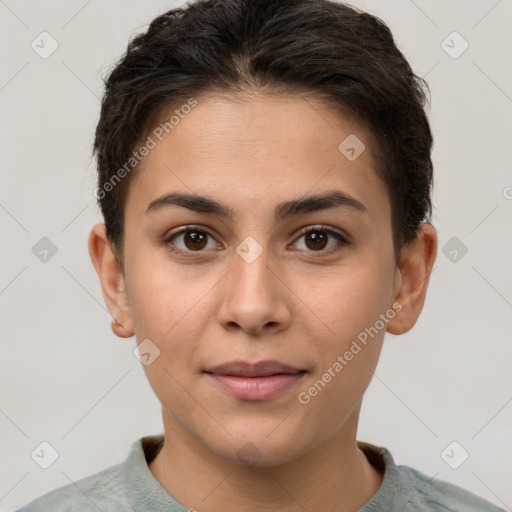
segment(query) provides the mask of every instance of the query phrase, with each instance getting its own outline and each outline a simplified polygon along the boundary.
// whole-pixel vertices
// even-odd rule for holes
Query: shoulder
[[[374,512],[382,510],[395,512],[399,511],[406,512],[505,512],[503,509],[487,501],[473,493],[458,486],[425,474],[414,468],[404,465],[397,465],[388,449],[384,447],[358,441],[358,446],[365,454],[371,464],[383,474],[383,481],[377,492],[372,498],[359,512]]]
[[[441,512],[505,512],[503,509],[487,501],[473,493],[458,486],[442,480],[438,480],[423,473],[418,470],[408,466],[401,465],[397,467],[400,483],[414,491],[411,497],[411,505],[416,506],[418,510],[424,511]]]
[[[113,512],[123,511],[131,508],[125,491],[122,476],[122,465],[116,465],[54,490],[36,499],[15,512],[76,512],[106,510]]]

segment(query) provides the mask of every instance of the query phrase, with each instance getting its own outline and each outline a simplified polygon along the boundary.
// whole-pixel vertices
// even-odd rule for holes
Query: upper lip
[[[298,369],[277,361],[267,360],[253,363],[242,361],[233,361],[222,364],[206,370],[207,373],[222,375],[226,375],[246,377],[262,377],[280,374],[297,374],[305,372],[305,370]]]

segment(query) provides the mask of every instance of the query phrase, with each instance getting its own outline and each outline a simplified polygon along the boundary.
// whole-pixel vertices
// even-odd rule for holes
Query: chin
[[[257,419],[233,422],[225,426],[231,436],[223,435],[221,439],[214,439],[212,444],[206,439],[202,439],[212,450],[233,463],[248,467],[271,467],[289,463],[301,455],[304,450],[300,448],[306,445],[301,437],[301,430],[299,424],[295,430],[291,424],[284,425],[287,421],[291,421],[291,416],[283,421],[283,418],[268,420]]]

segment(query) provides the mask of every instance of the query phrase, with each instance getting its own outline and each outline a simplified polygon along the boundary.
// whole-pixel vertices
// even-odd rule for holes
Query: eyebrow
[[[297,215],[309,213],[339,207],[347,208],[363,213],[369,213],[363,203],[351,196],[338,190],[334,190],[318,195],[312,195],[279,203],[275,209],[274,216],[275,220],[278,221]],[[224,218],[233,219],[235,216],[234,210],[230,207],[210,197],[201,195],[172,192],[160,197],[152,201],[146,210],[146,214],[152,213],[161,210],[174,206],[180,206],[199,213],[215,215]]]

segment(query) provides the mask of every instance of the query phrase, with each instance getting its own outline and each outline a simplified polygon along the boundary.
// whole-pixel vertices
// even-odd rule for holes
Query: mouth
[[[263,361],[256,363],[250,363],[242,361],[232,361],[204,371],[205,374],[225,392],[234,397],[245,400],[267,400],[282,394],[298,383],[308,371],[295,368],[276,361]]]

